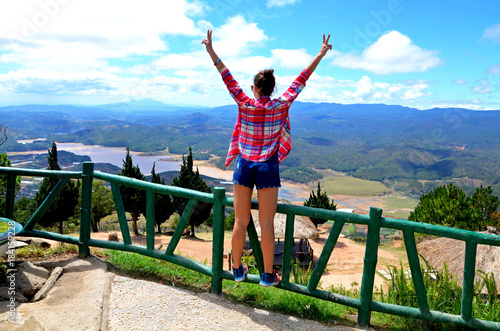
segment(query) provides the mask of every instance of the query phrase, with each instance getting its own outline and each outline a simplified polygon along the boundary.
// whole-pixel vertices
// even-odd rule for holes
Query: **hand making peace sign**
[[[209,53],[213,53],[212,40],[212,30],[207,30],[207,38],[202,40],[202,44],[205,44],[207,52]]]
[[[332,45],[330,44],[328,44],[330,37],[330,33],[326,39],[325,38],[325,34],[323,34],[323,43],[321,49],[319,53],[322,57],[326,55],[327,51],[332,49]]]

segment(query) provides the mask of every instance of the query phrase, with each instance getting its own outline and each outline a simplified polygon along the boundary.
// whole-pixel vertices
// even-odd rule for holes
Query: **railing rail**
[[[356,308],[358,309],[358,323],[364,327],[370,326],[371,311],[422,319],[437,322],[444,322],[476,328],[500,330],[500,322],[487,321],[474,318],[472,312],[473,290],[477,244],[500,246],[500,236],[473,232],[429,224],[413,222],[401,219],[389,219],[382,217],[382,209],[371,207],[369,215],[356,214],[285,204],[278,204],[276,212],[286,214],[286,225],[282,277],[280,288]],[[15,186],[17,176],[58,177],[59,182],[18,235],[45,238],[78,245],[80,257],[87,257],[90,253],[89,246],[133,252],[178,264],[211,277],[211,290],[216,293],[222,293],[222,279],[234,280],[232,273],[223,269],[224,211],[226,207],[233,207],[233,199],[226,196],[224,188],[215,188],[213,194],[199,192],[187,189],[151,183],[121,176],[94,171],[93,163],[85,161],[82,172],[40,170],[0,167],[0,174],[7,174],[6,207],[5,217],[12,220],[14,216]],[[423,233],[460,240],[466,243],[462,297],[460,315],[456,315],[430,310],[415,241],[415,233]],[[373,301],[374,280],[376,269],[380,232],[381,228],[402,230],[418,304],[418,308],[390,304]],[[366,245],[360,299],[354,298],[317,289],[321,277],[345,223],[351,223],[368,225],[368,235]],[[307,286],[298,285],[290,282],[290,272],[292,259],[294,220],[296,215],[326,219],[334,221],[331,231],[315,266]],[[82,201],[80,215],[80,234],[78,238],[45,231],[33,230],[33,227],[61,191],[65,183],[71,179],[82,179]],[[174,253],[183,231],[186,227],[198,201],[213,204],[213,234],[212,267],[205,265]],[[110,183],[123,239],[123,243],[95,239],[91,239],[91,208],[92,182],[96,178]],[[154,248],[154,230],[155,194],[166,194],[190,199],[165,252]],[[132,244],[119,187],[121,184],[146,191],[146,247]],[[262,253],[253,222],[250,222],[247,231],[259,271],[263,272]],[[258,284],[259,275],[247,275],[246,282]],[[253,200],[252,209],[258,209],[258,203]]]

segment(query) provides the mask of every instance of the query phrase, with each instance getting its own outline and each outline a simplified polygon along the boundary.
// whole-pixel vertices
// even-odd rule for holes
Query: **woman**
[[[236,281],[244,281],[248,268],[241,260],[245,239],[247,226],[250,220],[251,200],[254,185],[256,187],[259,205],[259,220],[261,228],[261,245],[264,263],[264,272],[261,276],[260,284],[264,286],[273,286],[279,284],[280,278],[273,269],[274,255],[274,217],[277,209],[278,191],[280,186],[279,164],[288,154],[291,148],[290,139],[290,129],[288,111],[292,103],[305,86],[306,82],[328,50],[332,50],[332,45],[328,44],[330,36],[323,35],[323,43],[320,51],[281,97],[277,99],[270,99],[275,87],[275,79],[272,69],[261,71],[254,77],[254,83],[251,87],[255,99],[246,95],[213,49],[212,40],[212,31],[208,30],[206,38],[202,42],[220,74],[230,93],[238,105],[238,119],[232,135],[230,147],[225,163],[227,167],[233,159],[237,157],[237,161],[233,177],[234,187],[234,198],[235,220],[232,238],[233,266],[233,273]]]

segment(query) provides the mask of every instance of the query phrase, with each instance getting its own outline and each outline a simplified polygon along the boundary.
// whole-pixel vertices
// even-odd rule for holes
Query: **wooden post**
[[[220,294],[222,293],[222,275],[223,265],[224,233],[224,226],[225,214],[224,216],[225,207],[223,203],[225,196],[225,188],[218,187],[214,189],[213,220],[213,239],[212,262],[212,267],[211,290],[213,293]]]
[[[376,269],[380,230],[380,222],[382,215],[383,209],[371,207],[369,215],[370,217],[370,223],[368,228],[367,241],[365,250],[364,265],[361,288],[360,307],[358,311],[358,324],[362,327],[370,327],[371,311],[371,307],[373,295],[374,280]]]
[[[90,255],[90,252],[88,244],[88,240],[90,239],[91,225],[92,192],[92,188],[94,164],[91,162],[83,162],[82,179],[82,198],[80,216],[80,233],[79,254],[80,258],[84,258]]]

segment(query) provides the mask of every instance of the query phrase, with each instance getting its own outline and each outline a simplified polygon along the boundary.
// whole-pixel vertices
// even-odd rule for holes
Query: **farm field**
[[[362,196],[380,196],[388,194],[392,192],[392,190],[385,186],[383,183],[374,181],[360,179],[348,176],[329,176],[322,179],[321,182],[322,190],[326,191],[328,195],[340,194]],[[317,185],[310,185],[315,187]]]

